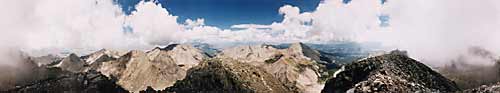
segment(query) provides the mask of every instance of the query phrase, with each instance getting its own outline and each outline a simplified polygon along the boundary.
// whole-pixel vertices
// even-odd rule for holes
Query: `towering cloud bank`
[[[379,0],[354,0],[350,2],[344,2],[341,0],[325,0],[320,4],[316,10],[312,12],[298,13],[298,8],[291,6],[284,6],[280,9],[280,13],[284,14],[285,18],[282,22],[269,25],[261,25],[249,24],[232,26],[240,28],[248,28],[245,30],[257,30],[256,32],[276,33],[282,31],[281,34],[275,35],[272,40],[277,40],[280,42],[290,42],[297,41],[319,43],[325,43],[335,41],[342,41],[346,40],[360,42],[379,42],[387,46],[393,47],[410,51],[410,56],[414,57],[428,64],[437,65],[441,65],[460,56],[467,56],[467,52],[470,47],[481,47],[491,51],[495,54],[500,54],[500,45],[499,41],[500,29],[498,26],[500,22],[500,12],[499,1],[491,0],[482,1],[452,0],[421,0],[417,1],[397,0],[393,1]],[[473,61],[476,63],[491,64],[494,62],[484,61]]]
[[[492,53],[500,54],[500,43],[496,40],[500,40],[500,28],[497,26],[500,22],[500,12],[499,1],[491,0],[482,1],[452,0],[421,0],[417,1],[397,0],[393,1],[379,0],[354,0],[350,2],[344,2],[341,0],[324,0],[314,12],[298,13],[298,8],[291,6],[283,6],[279,11],[286,17],[282,22],[269,25],[265,25],[245,24],[232,26],[236,28],[245,28],[250,31],[268,33],[273,37],[266,41],[288,42],[299,41],[306,42],[321,43],[346,40],[360,42],[379,42],[387,46],[408,50],[411,56],[423,61],[428,64],[437,65],[441,65],[451,60],[467,54],[468,47],[482,47],[488,50],[493,50]],[[483,62],[483,64],[490,64],[493,62]]]
[[[410,55],[416,57],[426,63],[439,65],[452,59],[457,58],[458,55],[466,54],[468,49],[473,46],[482,47],[496,54],[500,53],[500,43],[498,42],[500,33],[500,28],[497,26],[500,22],[500,8],[499,6],[500,2],[495,0],[474,1],[462,0],[422,0],[414,1],[396,0],[386,2],[382,8],[381,12],[390,16],[390,26],[382,29],[372,31],[368,31],[359,35],[359,39],[366,41],[378,41],[388,45],[396,46],[399,48],[409,50]],[[483,63],[490,64],[493,62],[484,62]],[[354,4],[355,0],[351,3]]]
[[[202,42],[215,44],[225,42],[257,42],[280,43],[296,42],[325,43],[339,41],[380,42],[388,46],[392,46],[410,51],[410,55],[426,62],[439,64],[444,61],[455,58],[458,54],[465,53],[469,46],[483,47],[498,54],[500,45],[496,40],[500,40],[499,22],[500,2],[495,0],[474,1],[462,0],[420,0],[416,1],[400,0],[389,1],[383,0],[354,0],[346,3],[341,0],[324,0],[315,11],[301,13],[298,7],[287,5],[282,7],[277,11],[285,17],[281,22],[276,22],[269,25],[251,24],[232,25],[232,29],[221,29],[216,27],[204,25],[204,19],[189,19],[182,23],[177,23],[177,16],[171,14],[160,5],[153,2],[141,2],[135,6],[137,10],[128,15],[124,14],[119,7],[111,0],[73,0],[69,1],[59,0],[11,0],[0,3],[0,11],[4,14],[0,15],[2,34],[0,34],[0,54],[7,55],[17,50],[30,51],[36,50],[65,48],[72,49],[94,49],[103,48],[126,49],[138,49],[171,43],[196,42]],[[0,58],[1,64],[12,62],[7,58]]]

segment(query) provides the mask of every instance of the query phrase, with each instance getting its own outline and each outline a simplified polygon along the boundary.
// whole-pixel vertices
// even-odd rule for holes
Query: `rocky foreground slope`
[[[200,65],[189,70],[186,78],[180,81],[176,82],[174,86],[170,87],[165,90],[172,92],[184,93],[199,92],[201,91],[211,93],[220,93],[224,92],[235,93],[290,93],[297,92],[296,88],[292,87],[290,88],[291,84],[281,82],[275,77],[261,69],[254,66],[246,63],[242,63],[235,60],[228,60],[212,59],[204,62],[200,64]]]
[[[500,82],[497,83],[488,85],[483,85],[479,87],[471,89],[463,90],[465,91],[459,91],[462,93],[496,93],[500,92]]]
[[[397,92],[401,93],[414,92],[452,92],[460,90],[454,82],[444,77],[430,68],[423,64],[406,56],[407,55],[403,52],[395,50],[388,54],[383,55],[364,59],[344,66],[336,73],[334,78],[328,80],[322,92],[327,93],[361,92]]]
[[[62,92],[85,93],[95,93],[99,92],[106,93],[125,93],[129,91],[127,91],[118,85],[112,80],[98,72],[94,71],[87,71],[89,72],[75,73],[62,75],[54,78],[51,78],[43,80],[30,84],[22,86],[18,86],[18,88],[10,91],[12,92],[35,93],[43,93]]]

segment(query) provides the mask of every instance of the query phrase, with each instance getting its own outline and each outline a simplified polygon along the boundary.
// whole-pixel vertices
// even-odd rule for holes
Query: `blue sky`
[[[283,16],[279,14],[278,9],[285,5],[291,5],[299,7],[301,10],[301,12],[305,12],[314,11],[318,5],[322,1],[318,0],[158,0],[158,2],[162,4],[162,7],[167,9],[170,13],[176,16],[179,16],[178,23],[183,23],[187,19],[194,19],[201,18],[205,19],[205,25],[215,26],[220,28],[227,29],[232,25],[241,24],[270,24],[274,22],[280,22],[283,18]],[[141,1],[139,0],[115,0],[115,2],[119,4],[127,14],[134,10],[134,5]]]

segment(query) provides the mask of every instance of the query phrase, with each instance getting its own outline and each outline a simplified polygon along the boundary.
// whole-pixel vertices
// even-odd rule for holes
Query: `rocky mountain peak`
[[[70,55],[65,58],[66,59],[70,60],[74,62],[79,61],[78,59],[80,59],[79,56],[74,53],[71,53]]]
[[[95,62],[103,62],[113,60],[118,58],[123,54],[117,51],[115,51],[104,49],[100,49],[102,50],[97,51],[85,56],[82,56],[81,59],[82,59],[88,64],[93,64]]]
[[[186,44],[172,44],[170,45],[169,45],[164,48],[160,48],[158,47],[152,50],[147,52],[148,56],[151,59],[153,59],[159,55],[163,54],[163,55],[172,59],[178,65],[182,68],[186,70],[192,67],[197,65],[198,63],[204,59],[208,58],[208,55],[207,55],[202,51],[190,45]]]
[[[288,47],[283,49],[277,48],[272,45],[263,44],[259,45],[252,45],[254,46],[249,45],[239,46],[222,50],[222,52],[216,57],[230,57],[234,59],[238,59],[244,62],[263,62],[278,55],[288,55],[296,58],[307,59],[308,59],[319,62],[320,60],[320,53],[316,50],[315,50],[304,44],[299,42],[300,43],[294,43],[292,44]]]
[[[47,65],[36,65],[37,61],[34,57],[26,57],[23,69],[15,69],[5,70],[0,78],[13,79],[1,81],[0,91],[15,92],[104,92],[138,92],[142,90],[146,92],[166,89],[162,92],[255,92],[286,93],[290,92],[313,93],[324,92],[328,93],[359,92],[453,92],[495,92],[499,90],[499,84],[485,85],[474,89],[475,85],[470,88],[461,88],[466,90],[460,91],[461,87],[450,80],[421,63],[409,57],[406,51],[397,50],[362,59],[352,63],[346,63],[339,69],[327,69],[318,59],[321,54],[317,51],[302,43],[294,43],[286,47],[265,44],[252,46],[241,46],[225,49],[213,58],[209,58],[204,52],[190,45],[180,44],[173,44],[162,48],[158,47],[146,52],[138,50],[133,50],[123,54],[103,49],[82,57],[72,53],[61,59],[46,57],[49,61],[55,61],[55,63]],[[474,54],[487,58],[494,58],[491,53],[475,50]],[[24,73],[11,73],[18,70],[33,71]],[[498,74],[499,62],[492,71]],[[328,80],[325,85],[323,80]],[[498,62],[497,58],[493,60]],[[496,74],[487,74],[491,76]],[[450,78],[456,82],[456,79]]]
[[[173,49],[179,45],[185,45],[183,44],[170,44],[164,47],[162,47],[158,46],[152,49],[151,51],[159,50],[168,51]]]
[[[166,47],[161,49],[164,50],[171,50],[175,48],[181,44],[171,44]],[[180,47],[184,46],[186,45],[183,45]]]
[[[131,57],[134,58],[135,57],[144,56],[146,53],[142,51],[138,50],[132,50],[130,51],[123,56],[127,57]]]
[[[105,75],[110,77],[114,77],[118,79],[118,84],[122,86],[127,90],[133,92],[137,92],[146,89],[148,86],[152,88],[157,90],[166,88],[173,85],[176,81],[184,78],[187,69],[197,65],[200,62],[207,58],[202,51],[193,47],[189,45],[181,44],[173,44],[163,48],[158,47],[146,52],[137,50],[133,50],[127,53],[119,58],[118,59],[103,63],[99,70]]]
[[[66,70],[72,72],[80,72],[84,71],[84,67],[86,64],[82,59],[81,61],[80,57],[73,53],[63,59],[57,64],[56,63],[55,67],[58,67],[64,70]]]
[[[184,78],[185,71],[180,68],[168,55],[164,53],[160,53],[156,55],[151,55],[148,53],[136,50],[133,50],[122,56],[116,60],[111,61],[107,62],[104,62],[98,71],[101,71],[104,75],[118,79],[117,84],[121,86],[125,89],[132,92],[137,92],[146,89],[148,85],[155,89],[163,89],[167,87],[172,85],[175,81]],[[156,56],[154,57],[148,57],[150,56]]]
[[[256,66],[262,68],[267,72],[278,78],[282,82],[286,82],[295,84],[293,86],[298,88],[302,92],[320,92],[322,85],[318,83],[319,81],[318,77],[321,70],[318,63],[315,59],[319,59],[319,53],[316,51],[301,43],[293,43],[290,47],[286,48],[276,48],[271,45],[261,44],[263,45],[245,46],[240,46],[222,50],[222,52],[215,58],[220,58],[236,60]],[[308,56],[314,57],[310,59]]]
[[[61,60],[62,60],[62,57],[60,57],[56,55],[49,54],[49,55],[42,56],[36,57],[29,57],[29,59],[30,59],[39,66],[52,64]]]
[[[288,48],[288,49],[292,49],[301,50],[312,49],[308,47],[310,46],[305,45],[304,43],[298,42],[296,43],[291,43],[289,47]]]
[[[199,62],[204,61],[202,60],[208,58],[208,55],[207,55],[201,50],[191,46],[192,45],[179,44],[181,45],[176,45],[174,48],[167,52],[174,61],[178,65],[182,68],[186,70],[190,68],[199,64]]]
[[[269,45],[268,45],[262,44],[264,45],[260,45],[248,46],[250,45],[239,46],[222,50],[223,51],[216,56],[216,57],[221,58],[225,58],[225,57],[241,61],[242,62],[247,62],[253,64],[261,64],[257,62],[261,62],[261,63],[270,58],[280,53],[279,49],[277,49]]]
[[[288,51],[292,53],[300,56],[304,56],[318,62],[322,61],[320,59],[321,54],[320,56],[320,53],[316,50],[315,50],[304,44],[300,42],[299,43],[295,43],[291,44],[289,48],[288,47]]]
[[[405,55],[405,52],[399,51],[393,51],[389,54],[386,54],[379,56],[368,58],[360,61],[345,65],[343,69],[339,70],[334,78],[328,80],[322,92],[329,93],[357,92],[451,92],[458,91],[459,89],[456,84],[452,81],[444,77],[440,74],[434,71],[430,68],[423,64]]]

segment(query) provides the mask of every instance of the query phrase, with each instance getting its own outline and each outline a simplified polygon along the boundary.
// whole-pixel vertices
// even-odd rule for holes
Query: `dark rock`
[[[50,55],[52,54],[38,57],[29,57],[29,59],[30,59],[39,66],[44,65],[48,65],[52,63],[56,63],[60,61],[61,59],[62,61],[62,58],[56,55]]]
[[[171,93],[164,90],[156,90],[153,88],[149,86],[148,86],[146,90],[139,91],[139,93]]]
[[[250,64],[233,61],[222,60],[218,59],[214,59],[203,62],[197,66],[189,70],[187,75],[185,79],[176,82],[173,86],[166,89],[167,91],[174,92],[184,93],[189,92],[210,92],[219,93],[223,92],[244,93],[252,92],[263,93],[286,93],[297,92],[296,88],[290,87],[286,87],[294,84],[286,84],[281,82],[270,74]]]
[[[35,57],[30,57],[26,55],[21,55],[20,59],[23,59],[19,61],[18,61],[15,66],[7,65],[0,65],[0,91],[2,91],[13,90],[16,86],[29,84],[41,80],[45,80],[45,79],[57,77],[59,74],[65,72],[58,68],[55,70],[52,68],[48,68],[44,67],[47,65],[39,65],[38,61],[41,61],[33,58]]]
[[[87,64],[81,59],[80,58],[80,57],[73,53],[71,54],[65,58],[61,60],[61,62],[54,66],[64,69],[62,70],[65,70],[76,73],[80,72],[84,72],[85,67],[83,67]]]
[[[88,93],[94,93],[98,92],[107,93],[127,93],[129,92],[125,90],[119,86],[115,84],[114,80],[112,80],[98,72],[94,71],[88,71],[88,72],[69,74],[60,76],[60,77],[43,80],[35,83],[22,86],[18,86],[16,89],[9,91],[12,92],[26,92],[30,93],[32,92],[47,93],[54,92],[58,93],[65,92]]]
[[[346,65],[340,69],[332,79],[328,80],[322,92],[327,93],[359,92],[451,92],[458,91],[459,89],[456,84],[452,81],[444,77],[440,74],[434,71],[430,68],[423,64],[417,61],[406,56],[406,52],[400,51],[392,51],[391,54],[387,54],[379,56],[369,58],[352,63]]]
[[[495,83],[497,84],[485,85],[483,85],[477,88],[469,89],[462,91],[458,92],[461,93],[496,93],[500,92],[500,82]]]

